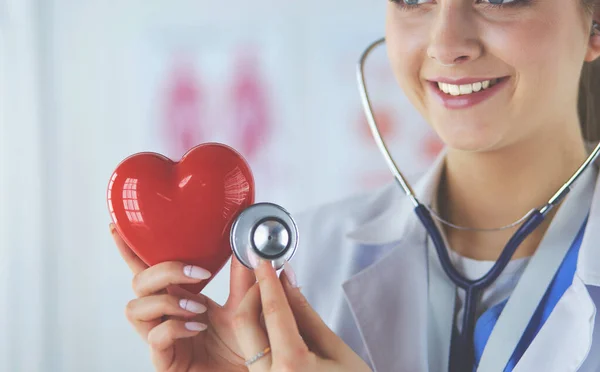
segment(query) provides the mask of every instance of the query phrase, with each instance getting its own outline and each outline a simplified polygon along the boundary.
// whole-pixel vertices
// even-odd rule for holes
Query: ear
[[[589,41],[588,50],[585,59],[586,62],[592,62],[600,57],[600,9],[595,11],[593,18],[598,25],[595,30],[593,28]]]

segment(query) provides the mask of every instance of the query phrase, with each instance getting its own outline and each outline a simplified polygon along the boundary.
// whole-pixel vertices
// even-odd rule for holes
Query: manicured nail
[[[114,223],[109,223],[109,225],[110,233],[113,234],[116,228]]]
[[[187,299],[181,299],[179,303],[180,307],[185,310],[195,313],[200,314],[206,312],[207,308],[203,305],[197,302]]]
[[[202,268],[196,266],[190,265],[184,267],[184,274],[190,278],[199,279],[203,280],[211,277],[211,273],[208,271]]]
[[[293,288],[298,288],[298,284],[296,275],[290,264],[286,261],[284,264],[284,273],[289,282]]]
[[[207,329],[207,325],[202,323],[196,322],[186,322],[185,325],[186,329],[190,330],[191,331],[203,331]]]
[[[249,262],[253,269],[256,269],[259,265],[261,261],[261,260],[257,254],[255,253],[251,247],[248,247],[247,250],[247,254],[249,261]]]

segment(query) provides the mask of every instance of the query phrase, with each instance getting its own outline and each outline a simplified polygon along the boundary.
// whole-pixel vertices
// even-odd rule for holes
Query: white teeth
[[[460,93],[464,95],[465,94],[470,94],[473,92],[473,88],[472,84],[468,84],[466,85],[460,85]]]
[[[444,83],[438,83],[438,87],[440,87],[440,88],[443,92],[447,94],[451,92],[450,91],[448,87],[448,84]]]
[[[449,93],[454,96],[456,96],[460,95],[460,90],[459,86],[455,85],[448,84],[449,88]]]
[[[438,82],[438,88],[445,93],[455,96],[471,94],[482,90],[487,89],[497,83],[498,79],[491,79],[493,80],[488,80],[471,84],[456,85]]]

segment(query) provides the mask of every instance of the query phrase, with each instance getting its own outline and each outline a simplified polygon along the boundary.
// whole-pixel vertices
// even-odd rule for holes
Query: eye
[[[423,4],[429,3],[435,0],[388,0],[391,2],[395,3],[401,7],[402,8],[415,8]]]
[[[477,3],[482,5],[487,8],[493,9],[512,8],[514,9],[526,7],[532,4],[534,0],[477,0]]]
[[[487,4],[487,6],[491,8],[512,7],[516,7],[520,5],[526,5],[533,0],[476,0],[476,3],[481,4]],[[433,2],[434,0],[388,0],[394,3],[404,10],[413,9],[420,7],[421,5]]]
[[[477,2],[483,4],[487,3],[492,5],[493,6],[504,6],[504,5],[508,6],[515,5],[522,2],[526,1],[528,0],[477,0]]]
[[[513,3],[517,3],[521,0],[489,0],[483,1],[485,0],[479,0],[479,2],[483,3],[487,3],[486,2],[493,5],[501,6],[507,4]]]

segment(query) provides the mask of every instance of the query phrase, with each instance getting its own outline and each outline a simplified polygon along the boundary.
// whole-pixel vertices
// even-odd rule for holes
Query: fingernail
[[[186,329],[190,330],[191,331],[203,331],[207,329],[207,325],[202,323],[196,322],[186,322],[185,325]]]
[[[190,265],[186,266],[185,266],[183,271],[185,275],[191,278],[198,279],[207,279],[211,277],[211,273],[208,271],[202,268],[196,266]]]
[[[293,288],[298,288],[298,284],[297,279],[295,272],[287,260],[284,264],[284,273],[289,282]]]
[[[179,303],[180,307],[185,310],[195,313],[200,314],[206,312],[207,308],[203,305],[197,302],[187,299],[181,299]]]
[[[116,228],[114,223],[109,223],[109,225],[110,233],[113,234]]]
[[[256,253],[255,253],[251,247],[248,247],[247,250],[247,257],[248,255],[249,262],[253,269],[256,269],[259,265],[261,260],[260,259]]]

